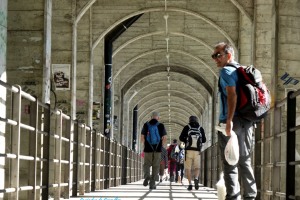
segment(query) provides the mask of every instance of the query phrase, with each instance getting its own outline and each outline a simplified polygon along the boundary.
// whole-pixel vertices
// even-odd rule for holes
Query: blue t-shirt
[[[227,103],[227,94],[226,87],[229,86],[233,86],[237,87],[238,76],[237,75],[236,68],[229,66],[224,66],[220,71],[220,78],[219,83],[221,88],[219,89],[221,90],[220,95],[220,110],[219,121],[222,122],[226,122],[227,116],[227,110],[228,112]]]

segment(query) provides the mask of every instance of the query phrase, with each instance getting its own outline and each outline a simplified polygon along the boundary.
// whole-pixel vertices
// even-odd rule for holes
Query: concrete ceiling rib
[[[124,98],[126,102],[126,99],[132,98],[132,96],[138,96],[138,94],[140,94],[144,96],[144,97],[151,92],[152,93],[156,92],[157,91],[165,91],[166,87],[165,89],[164,83],[167,83],[164,81],[155,81],[153,82],[149,84],[149,83],[142,84],[144,83],[137,83],[138,87],[138,90],[137,88],[133,88],[133,91],[140,91],[135,94],[129,93],[125,94]],[[174,85],[174,88],[175,92],[171,92],[170,90],[166,90],[168,91],[163,94],[173,93],[172,94],[177,92],[178,91],[185,93],[190,92],[190,93],[194,95],[192,96],[202,97],[194,101],[207,103],[204,98],[201,98],[204,96],[201,96],[200,91],[196,90],[192,85],[190,85],[187,83],[179,81],[174,81],[170,82]],[[163,84],[163,88],[158,86],[162,86]]]
[[[164,96],[156,96],[162,101],[160,102],[156,102],[158,101],[152,102],[153,97],[152,99],[147,99],[141,104],[139,104],[139,112],[140,110],[139,116],[146,112],[145,111],[145,110],[161,106],[168,106],[168,104],[170,104],[176,107],[180,107],[191,113],[193,113],[198,116],[201,114],[200,109],[198,109],[197,105],[193,104],[193,101],[190,101],[180,97],[181,96],[175,96],[174,94],[173,98],[174,102],[170,102],[170,103],[165,99],[161,98]],[[184,105],[181,103],[185,103]],[[151,104],[150,106],[147,104]]]
[[[148,98],[150,98],[150,96],[155,95],[159,94],[157,93],[163,93],[165,94],[169,91],[167,90],[161,90],[151,93],[149,93],[149,94],[139,99],[137,103],[135,104],[140,105],[142,101]],[[180,95],[186,95],[186,93],[178,90],[170,90],[170,91],[172,94],[177,93]],[[188,97],[192,98],[195,101],[197,101],[194,97],[190,96]],[[200,103],[199,105],[203,111],[203,109],[204,109]],[[198,94],[202,95],[201,93]],[[203,95],[202,97],[204,98]]]
[[[174,72],[183,74],[189,76],[189,77],[194,79],[200,83],[207,91],[210,95],[212,95],[213,89],[212,90],[212,86],[209,85],[207,81],[204,80],[204,78],[195,72],[187,68],[174,65],[172,65],[172,71]],[[166,72],[166,69],[162,67],[154,66],[150,67],[152,68],[145,69],[137,74],[129,80],[128,81],[121,89],[124,94],[126,94],[129,89],[135,84],[136,80],[138,80],[145,76],[150,75],[156,73]]]
[[[227,32],[225,31],[219,26],[214,22],[206,17],[198,13],[192,11],[179,8],[175,8],[171,7],[173,8],[168,8],[168,11],[171,12],[179,12],[184,13],[188,15],[191,15],[204,21],[209,24],[222,34],[233,46],[233,47],[237,52],[237,48],[235,44]],[[93,50],[97,47],[100,42],[105,36],[108,33],[115,27],[124,21],[134,16],[150,12],[165,12],[164,8],[160,7],[156,7],[158,8],[150,8],[134,12],[122,18],[114,23],[108,28],[103,32],[100,35],[95,41],[92,46],[92,50]]]
[[[133,58],[120,68],[114,75],[114,81],[119,76],[121,72],[125,70],[127,66],[128,66],[132,63],[140,58],[147,56],[150,54],[159,53],[165,52],[165,49],[156,49],[158,50],[154,50],[146,52],[145,52]],[[216,79],[218,76],[211,66],[210,66],[202,59],[195,56],[188,52],[180,50],[171,50],[168,52],[173,53],[178,53],[183,55],[188,56],[201,63],[213,74]]]
[[[172,94],[174,95],[178,93],[180,94],[180,97],[189,97],[187,98],[191,100],[189,101],[194,103],[194,104],[199,106],[202,110],[204,109],[202,105],[201,104],[202,101],[196,99],[190,95],[188,95],[186,94],[187,88],[190,92],[190,89],[193,89],[192,91],[196,91],[193,93],[198,94],[198,91],[194,90],[195,89],[190,86],[186,85],[188,84],[181,83],[184,89],[184,91],[180,91],[178,88],[175,93],[173,91]],[[153,84],[147,86],[142,88],[142,91],[147,91],[148,95],[140,94],[144,97],[142,98],[139,96],[137,96],[137,98],[139,101],[140,102],[139,105],[143,102],[141,101],[148,98],[150,99],[153,99],[153,97],[151,97],[155,95],[150,95],[153,94],[157,95],[163,92],[161,90],[155,91],[151,91],[147,88],[155,87],[155,85],[156,84],[160,84],[160,82],[155,82],[157,83]],[[138,105],[137,102],[134,102],[132,106]],[[168,92],[168,91],[163,93],[165,97]],[[159,96],[154,96],[157,98]],[[131,95],[130,99],[132,97]],[[125,100],[126,102],[126,97]],[[177,92],[178,91],[180,92]]]
[[[154,109],[158,107],[162,108],[167,109],[169,108],[161,106],[158,104],[162,104],[165,102],[160,102],[162,103],[158,103],[154,104],[146,109],[140,113],[139,112],[138,118],[143,118],[148,115],[149,111],[151,111],[156,110]],[[190,116],[192,115],[196,116],[200,116],[198,115],[193,111],[192,111],[187,107],[182,107],[184,108],[176,107],[173,103],[172,108],[172,112],[177,111],[181,111],[182,113],[186,113]],[[179,105],[178,103],[177,105]]]
[[[187,121],[188,118],[189,120],[190,115],[188,113],[184,113],[172,111],[173,115],[172,114],[172,119],[182,120],[183,122]],[[169,113],[168,111],[162,112],[161,113],[161,109],[154,109],[160,113],[160,119],[163,121],[167,121],[168,117],[169,117]],[[147,122],[145,121],[149,120],[149,115],[145,115],[143,118],[139,118],[139,121],[142,122]],[[151,110],[149,113],[153,112],[155,110]]]

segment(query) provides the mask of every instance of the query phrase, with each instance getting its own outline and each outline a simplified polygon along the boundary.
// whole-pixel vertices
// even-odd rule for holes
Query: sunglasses
[[[210,56],[214,59],[218,59],[222,57],[222,56],[226,54],[222,54],[218,52],[218,53],[213,54]]]

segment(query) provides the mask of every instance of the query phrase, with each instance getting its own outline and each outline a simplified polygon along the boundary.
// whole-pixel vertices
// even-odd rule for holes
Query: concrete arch
[[[144,104],[140,106],[140,114],[138,115],[143,115],[147,113],[148,110],[153,108],[153,110],[162,107],[163,104],[165,107],[168,107],[169,103],[169,101],[160,96],[161,97],[156,97],[160,100],[157,104],[156,102],[158,101],[153,102],[152,100],[149,100]],[[200,116],[201,114],[198,108],[196,107],[190,102],[179,97],[175,97],[170,103],[170,108],[172,112],[172,106],[176,107],[180,107],[182,105],[181,107],[183,108],[189,108],[187,109],[186,110],[188,113],[188,109],[190,109],[189,110],[193,108],[197,111],[193,111],[195,112],[197,116]],[[145,106],[149,106],[147,107],[145,109]],[[182,104],[183,103],[185,104]]]
[[[204,98],[202,94],[190,85],[189,85],[185,83],[179,82],[175,80],[174,81],[170,81],[171,84],[173,82],[183,84],[185,86],[186,86],[193,91],[194,91],[195,94],[199,94],[203,99],[206,104],[208,103],[206,99]],[[146,86],[140,89],[141,90],[143,90],[148,87],[156,84],[163,83],[167,83],[167,81],[156,81],[156,82],[149,84]],[[199,102],[196,99],[190,96],[188,97],[192,98],[195,102]],[[131,99],[131,100],[139,93],[134,94],[136,95],[130,97]],[[179,90],[172,90],[172,91],[176,92],[177,91],[181,91]],[[169,91],[171,90],[163,90],[164,91],[168,92]],[[201,108],[203,109],[203,107],[198,103]],[[158,90],[158,91],[162,91],[162,90]],[[146,97],[145,95],[143,99]],[[127,96],[126,93],[125,96]],[[152,94],[154,93],[153,91]],[[181,93],[183,93],[182,91]],[[151,95],[150,93],[149,95]]]
[[[163,121],[162,122],[166,125],[164,126],[169,126],[167,127],[172,126],[173,127],[178,126],[178,130],[180,127],[181,131],[186,124],[186,123],[181,120],[173,119],[173,121],[171,123]]]
[[[186,115],[182,113],[177,112],[173,112],[173,114],[176,114],[176,117],[175,116],[171,116],[175,118],[182,119],[188,119],[189,115]],[[159,110],[160,114],[161,120],[165,120],[164,118],[165,116],[169,116],[168,114],[164,115],[166,112],[160,112],[160,111],[160,109],[156,109],[158,112]],[[144,121],[146,121],[145,118],[149,117],[146,115],[144,117],[139,120]]]
[[[150,54],[165,52],[167,51],[164,49],[158,49],[156,50],[148,51],[138,55],[130,60],[124,65],[114,74],[114,79],[113,77],[114,81],[122,71],[129,65],[133,62],[140,58],[141,58]],[[200,58],[197,57],[188,52],[180,50],[171,50],[173,49],[169,50],[169,53],[177,53],[182,54],[188,56],[201,63],[213,74],[216,79],[218,76],[206,62]]]
[[[145,96],[138,101],[137,104],[138,105],[139,105],[141,101],[142,101],[148,97],[152,95],[154,95],[161,92],[167,93],[165,92],[178,93],[181,95],[185,95],[187,94],[178,90],[159,90],[161,91],[154,92]],[[202,109],[203,111],[204,109],[202,106],[202,105],[199,104]],[[196,99],[192,98],[194,97],[188,96],[190,97],[194,100],[196,101]]]
[[[198,115],[195,111],[187,110],[185,108],[173,106],[170,108],[170,112],[173,112],[175,110],[183,112],[181,113],[186,113],[190,115],[191,117],[191,115],[198,116]],[[169,111],[169,108],[167,107],[161,107],[161,110],[165,111]]]
[[[153,32],[141,35],[138,36],[129,40],[125,43],[120,46],[113,52],[112,57],[113,57],[120,51],[127,46],[134,42],[138,40],[146,37],[150,37],[156,35],[164,34],[164,31],[156,31],[158,32]]]
[[[163,31],[159,31],[155,32],[149,33],[141,35],[140,35],[127,41],[127,42],[123,44],[114,51],[112,56],[114,57],[117,53],[127,46],[136,41],[143,38],[148,37],[152,37],[150,36],[165,34],[165,32]],[[211,51],[213,51],[213,48],[207,43],[200,39],[190,35],[184,33],[176,32],[169,32],[170,35],[173,35],[185,37],[195,41],[199,43],[200,43]]]
[[[134,80],[139,80],[140,78],[138,77],[144,77],[151,74],[157,73],[166,72],[166,71],[165,67],[160,67],[160,65],[154,65],[141,71],[134,76],[129,79],[126,84],[125,84],[121,90],[126,94],[129,89],[134,85],[136,81]],[[180,73],[188,76],[194,79],[200,83],[208,92],[212,97],[213,93],[213,89],[202,77],[192,70],[187,68],[176,65],[172,65],[171,69],[173,73],[174,72]]]
[[[171,113],[175,108],[175,110],[178,109],[183,110],[181,111],[190,113],[190,115],[194,115],[198,116],[194,111],[190,110],[191,109],[185,106],[183,107],[187,110],[185,110],[181,107],[174,106],[174,103],[169,104],[172,106],[170,107]],[[139,114],[138,113],[138,117],[140,117],[144,118],[141,116],[149,114],[149,111],[147,111],[152,109],[153,111],[155,108],[156,107],[160,104],[162,104],[165,102],[160,102],[155,104],[154,104],[151,106],[145,109]],[[167,107],[163,108],[166,109],[170,109]],[[187,111],[188,110],[190,111]]]
[[[150,87],[155,84],[159,84],[161,82],[166,82],[164,81],[159,81],[154,83],[153,83],[150,85],[148,85],[141,90],[145,90],[146,92],[146,89],[144,89]],[[194,100],[193,106],[194,105],[199,105],[203,110],[203,108],[199,102],[191,98],[193,100]],[[189,86],[191,88],[194,90],[193,88]],[[125,99],[124,99],[125,101],[127,100]],[[135,103],[134,106],[136,105]]]
[[[144,106],[145,105],[151,104],[153,106],[150,106],[141,112],[139,116],[146,115],[147,115],[147,112],[149,113],[151,113],[151,111],[157,109],[162,107],[156,107],[159,105],[165,103],[167,105],[170,103],[167,101],[160,101],[160,102],[155,104],[150,102],[153,102],[150,100],[146,102],[145,102]],[[189,107],[186,105],[194,106],[194,105],[186,100],[182,99],[179,98],[181,97],[176,97],[182,102],[184,102],[184,107]],[[176,102],[174,99],[175,104],[179,104],[177,100]],[[139,108],[143,109],[143,105]],[[156,99],[160,99],[162,97],[159,97]],[[172,101],[171,100],[170,105],[172,105]],[[170,108],[171,110],[172,112],[172,107]],[[199,114],[200,115],[201,115],[200,111]],[[195,109],[197,109],[196,107]],[[149,110],[150,110],[149,112],[148,111]]]
[[[164,123],[166,128],[167,133],[167,137],[168,135],[170,140],[171,138],[171,140],[175,138],[177,138],[178,139],[181,132],[184,126],[184,125],[179,127],[177,124],[176,127],[174,123],[167,123],[161,122]],[[171,132],[172,136],[170,134]]]
[[[230,0],[234,6],[236,6],[238,10],[248,18],[251,23],[253,23],[253,19],[243,7],[237,0]]]
[[[188,112],[193,113],[198,116],[198,115],[202,115],[201,114],[197,108],[197,111],[196,111],[192,109],[193,105],[194,104],[187,104],[190,106],[184,105],[183,105],[180,103],[176,101],[171,101],[170,104],[170,109],[172,110],[173,107],[180,108],[185,108]],[[146,102],[140,106],[141,112],[139,115],[139,116],[144,114],[147,110],[148,109],[150,109],[154,107],[154,108],[161,107],[163,106],[168,107],[169,102],[165,101],[159,102],[155,102],[155,104],[153,104],[147,108],[145,109],[143,109],[143,107],[145,104],[151,102],[149,101]]]
[[[94,50],[107,33],[109,33],[111,30],[122,22],[134,16],[150,12],[166,12],[164,7],[158,7],[156,8],[151,8],[138,11],[132,13],[120,19],[113,24],[100,35],[93,44],[92,47],[92,51]],[[187,14],[187,15],[191,15],[202,20],[206,22],[212,26],[220,32],[232,45],[236,52],[237,52],[237,48],[235,44],[229,35],[219,26],[211,20],[204,16],[198,13],[184,9],[171,7],[166,10],[168,11],[181,12]]]
[[[164,123],[165,126],[169,126],[171,125],[175,126],[179,126],[183,128],[187,123],[187,121],[185,121],[180,118],[181,119],[177,118],[173,118],[172,121],[173,122],[169,122],[163,119],[160,120],[161,123]],[[142,128],[144,123],[150,120],[150,114],[149,114],[148,118],[149,117],[148,119],[143,118],[145,119],[144,120],[138,119],[138,123],[141,130]]]

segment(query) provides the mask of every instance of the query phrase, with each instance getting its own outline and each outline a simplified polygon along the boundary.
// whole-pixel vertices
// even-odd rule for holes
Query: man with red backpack
[[[244,119],[242,115],[238,115],[237,109],[238,94],[239,96],[238,90],[240,86],[238,80],[237,68],[231,66],[239,64],[234,59],[234,50],[232,46],[224,42],[216,44],[212,57],[216,64],[220,69],[219,85],[220,97],[220,108],[219,123],[223,123],[225,127],[225,134],[219,131],[218,134],[218,142],[221,153],[221,157],[223,161],[224,178],[226,189],[226,199],[240,199],[241,192],[240,187],[238,174],[241,174],[241,181],[243,182],[244,192],[244,199],[254,200],[257,194],[257,189],[252,167],[251,166],[251,154],[253,142],[253,122]],[[236,133],[239,145],[239,160],[237,165],[231,165],[225,160],[224,151],[227,143],[231,136],[232,130]],[[238,171],[238,164],[239,166],[240,173]]]

